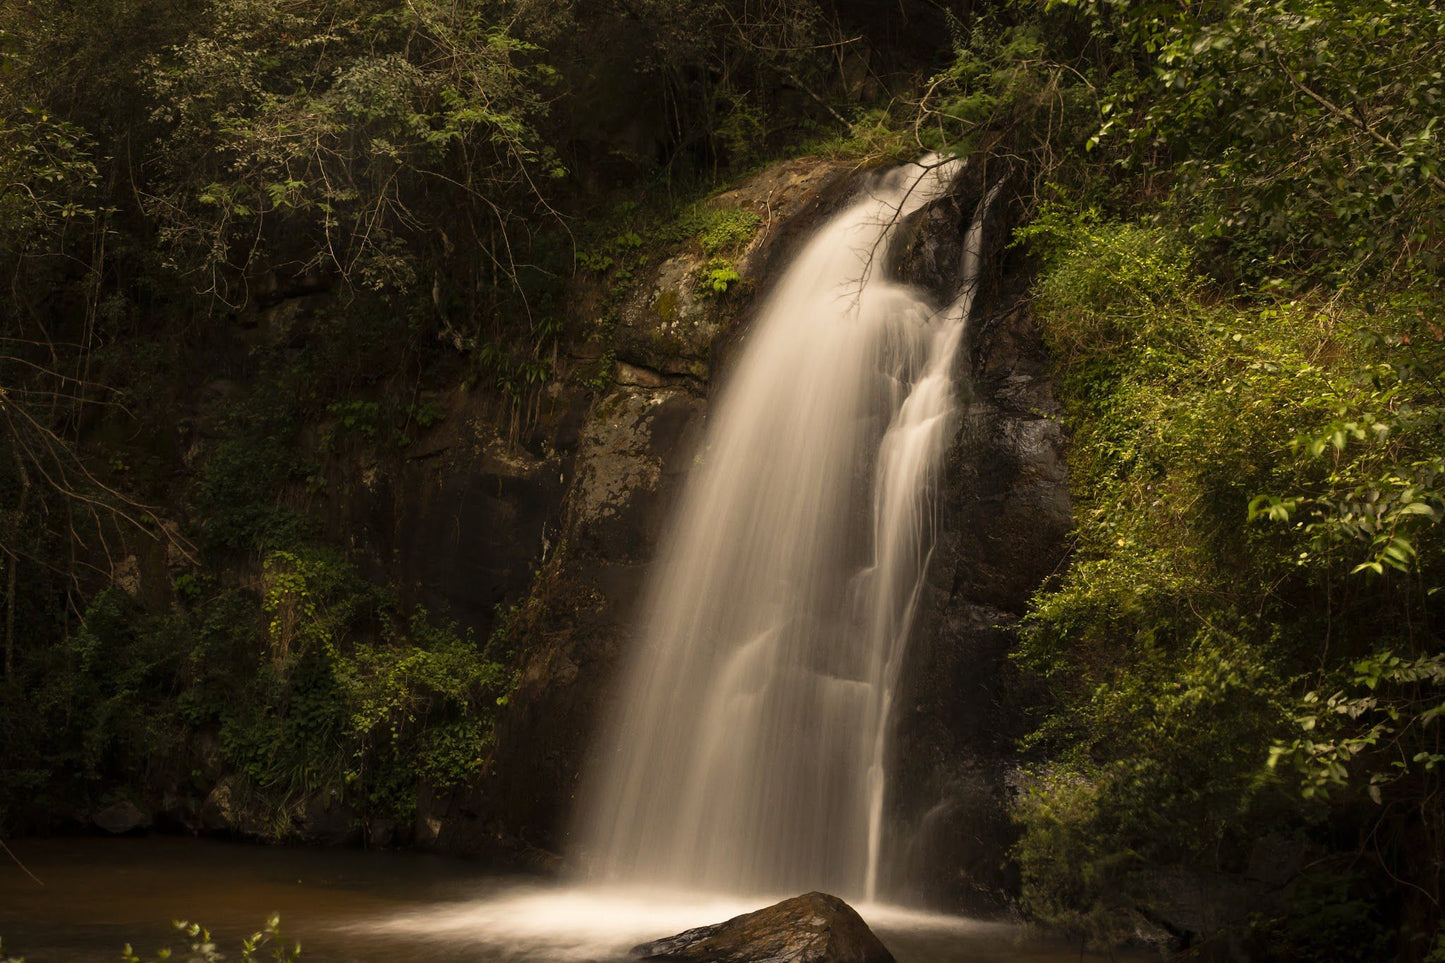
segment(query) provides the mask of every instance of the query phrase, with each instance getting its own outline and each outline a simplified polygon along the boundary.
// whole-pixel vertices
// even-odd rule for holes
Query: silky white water
[[[921,291],[887,277],[890,251],[907,216],[946,193],[960,165],[938,161],[894,169],[821,228],[786,271],[761,311],[719,400],[651,580],[637,647],[624,674],[618,712],[583,795],[581,838],[593,876],[606,881],[746,894],[791,893],[815,888],[869,901],[879,896],[890,710],[931,546],[931,497],[955,415],[954,371],[975,288],[981,215],[969,230],[959,299],[941,309]]]

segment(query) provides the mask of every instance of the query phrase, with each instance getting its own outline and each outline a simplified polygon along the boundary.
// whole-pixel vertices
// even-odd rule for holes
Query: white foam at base
[[[498,949],[522,956],[537,955],[556,960],[593,960],[624,956],[632,946],[697,927],[717,923],[767,906],[785,897],[759,897],[753,899],[643,888],[557,887],[536,885],[511,887],[474,900],[430,904],[425,907],[337,927],[356,934],[397,936],[415,940],[431,939]],[[1007,925],[906,909],[884,904],[861,904],[855,909],[885,939],[890,931],[952,933],[1005,937],[1012,930]]]

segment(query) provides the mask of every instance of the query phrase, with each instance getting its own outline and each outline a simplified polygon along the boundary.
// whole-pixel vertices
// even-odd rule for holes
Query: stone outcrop
[[[694,245],[684,245],[665,258],[623,306],[616,336],[616,354],[623,362],[664,375],[689,379],[695,388],[706,389],[713,368],[730,345],[730,335],[744,326],[736,323],[747,315],[746,304],[738,311],[737,296],[747,299],[775,279],[782,264],[817,223],[849,191],[853,183],[848,166],[812,158],[800,158],[766,168],[737,187],[710,198],[705,207],[722,211],[742,211],[756,216],[759,227],[733,259],[738,273],[737,294],[729,293],[730,304],[722,304],[705,289],[709,257]]]
[[[814,891],[714,925],[700,927],[634,947],[632,956],[645,960],[708,963],[893,963],[893,956],[850,905],[836,897]]]
[[[133,802],[127,800],[115,803],[94,813],[92,819],[95,826],[108,833],[115,835],[121,835],[149,828],[153,821],[151,815],[140,808]]]

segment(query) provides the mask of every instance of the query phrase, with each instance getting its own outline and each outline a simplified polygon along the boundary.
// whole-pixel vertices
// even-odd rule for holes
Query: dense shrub
[[[1312,839],[1326,872],[1382,873],[1436,885],[1415,847],[1438,848],[1433,714],[1440,697],[1436,586],[1445,566],[1437,524],[1445,515],[1445,475],[1438,470],[1445,347],[1430,328],[1441,307],[1426,291],[1403,291],[1377,303],[1363,296],[1213,299],[1193,270],[1187,245],[1171,232],[1053,209],[1023,233],[1046,264],[1035,286],[1037,315],[1055,357],[1072,437],[1071,480],[1078,518],[1076,554],[1067,572],[1035,601],[1018,659],[1048,686],[1055,703],[1028,744],[1047,758],[1020,809],[1025,903],[1033,912],[1099,932],[1131,932],[1127,908],[1152,904],[1161,870],[1239,874],[1268,837]],[[1333,820],[1359,805],[1377,807],[1377,836],[1333,856]],[[1269,929],[1292,909],[1266,900],[1256,925]],[[1351,936],[1363,948],[1382,938],[1379,921]]]

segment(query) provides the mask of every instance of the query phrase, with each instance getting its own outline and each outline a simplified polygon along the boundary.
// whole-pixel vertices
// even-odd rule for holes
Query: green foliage
[[[1019,233],[1043,269],[1033,291],[1073,431],[1070,470],[1079,521],[1077,553],[1069,571],[1035,602],[1019,660],[1046,686],[1051,702],[1028,745],[1047,759],[1020,814],[1025,901],[1035,912],[1104,935],[1128,930],[1128,907],[1147,906],[1156,872],[1240,873],[1261,836],[1296,838],[1317,857],[1259,908],[1245,939],[1271,959],[1421,957],[1434,926],[1400,922],[1438,919],[1432,863],[1440,851],[1437,710],[1444,698],[1438,613],[1445,489],[1439,450],[1445,353],[1441,340],[1439,138],[1441,12],[1435,4],[1223,1],[1189,6],[1082,1],[1048,4],[1049,43],[1020,59],[1070,71],[1080,105],[1098,104],[1085,141],[1066,109],[1035,166],[1033,223]],[[985,109],[999,83],[963,73],[950,119]],[[1182,728],[1169,726],[1178,687],[1204,713]],[[1199,653],[1230,667],[1237,682],[1197,675]],[[1218,693],[1229,693],[1230,713],[1205,712]],[[1345,825],[1372,827],[1350,842],[1335,834]]]
[[[625,272],[631,266],[641,267],[645,263],[646,255],[638,253],[643,246],[642,238],[635,229],[625,228],[610,236],[603,238],[588,247],[579,247],[576,254],[577,265],[581,270],[606,275],[616,267]],[[621,206],[613,215],[617,218],[627,220],[634,213],[635,205],[629,203]]]
[[[354,778],[364,783],[370,774],[364,762],[369,759],[373,770],[395,773],[411,773],[400,797],[380,795],[373,777],[371,805],[409,819],[418,779],[441,791],[461,786],[483,770],[492,742],[491,716],[513,683],[512,674],[500,664],[483,658],[475,641],[458,635],[455,626],[431,627],[422,611],[410,623],[411,647],[403,649],[362,646],[352,659],[339,664],[338,671],[353,712],[348,726],[364,761]]]
[[[0,727],[13,749],[0,764],[0,812],[31,817],[55,797],[93,804],[127,791],[139,772],[180,768],[196,757],[195,739],[216,738],[220,767],[192,773],[189,789],[204,794],[221,775],[229,773],[240,804],[274,838],[289,838],[307,801],[319,797],[350,805],[360,819],[381,816],[409,823],[422,783],[445,791],[481,773],[490,751],[495,710],[514,682],[512,670],[455,626],[434,624],[420,608],[403,621],[386,594],[366,583],[339,555],[318,549],[269,552],[263,565],[260,598],[200,577],[183,584],[178,608],[164,615],[148,615],[117,589],[101,594],[88,606],[83,627],[27,666],[28,683],[0,707]]]
[[[241,940],[239,963],[263,963],[268,960],[277,963],[294,963],[302,957],[300,942],[288,943],[281,932],[279,914],[272,914],[267,920],[263,929]],[[199,924],[179,920],[172,923],[178,934],[189,941],[185,950],[187,963],[216,963],[228,959],[207,929]],[[135,952],[127,943],[121,954],[122,963],[162,963],[175,957],[170,948],[160,950],[153,958],[145,959]]]
[[[1272,931],[1272,942],[1303,959],[1342,959],[1360,963],[1391,958],[1391,949],[1388,929],[1380,911],[1379,902],[1358,877],[1342,872],[1320,872],[1291,881],[1282,896],[1285,911],[1276,919],[1257,918],[1256,926]]]
[[[1443,305],[1429,289],[1289,300],[1264,292],[1220,301],[1195,272],[1196,258],[1177,232],[1053,207],[1020,234],[1045,266],[1035,285],[1037,317],[1056,364],[1072,433],[1070,482],[1078,520],[1076,554],[1067,572],[1033,604],[1017,659],[1048,691],[1053,706],[1026,744],[1046,756],[1018,813],[1025,905],[1034,913],[1104,937],[1128,932],[1127,905],[1148,905],[1155,874],[1166,867],[1207,874],[1238,871],[1261,836],[1314,829],[1326,840],[1324,799],[1418,814],[1438,790],[1434,721],[1445,692],[1432,601],[1445,565],[1440,529],[1445,478],[1438,468],[1445,348],[1437,334]],[[1381,934],[1382,906],[1359,904],[1358,879],[1338,891],[1302,879],[1290,892],[1335,893],[1341,901],[1309,911],[1366,920],[1349,945],[1369,947]],[[1415,851],[1377,841],[1369,855],[1398,877],[1419,873]],[[1296,910],[1283,898],[1259,908],[1259,934]],[[1426,833],[1413,816],[1401,816],[1400,834]]]
[[[163,758],[176,749],[181,737],[175,714],[166,697],[167,682],[179,670],[183,656],[157,623],[146,623],[132,600],[117,588],[97,594],[84,611],[84,621],[59,643],[22,666],[36,684],[0,701],[0,730],[6,734],[8,750],[0,764],[0,811],[41,809],[55,797],[95,801],[108,787],[109,777],[118,769],[144,766],[146,760]]]
[[[359,433],[369,441],[374,441],[377,437],[381,416],[380,405],[374,401],[351,401],[347,402],[335,402],[328,406],[328,412],[338,419],[339,426],[343,431]]]
[[[1436,2],[1385,0],[1343,4],[1329,0],[1223,0],[1181,7],[1096,0],[1072,0],[1058,5],[1082,12],[1099,44],[1114,56],[1099,82],[1101,123],[1089,144],[1119,149],[1118,162],[1140,170],[1165,160],[1177,178],[1175,196],[1197,239],[1228,249],[1232,268],[1251,279],[1309,279],[1389,274],[1406,279],[1418,272],[1437,273],[1443,264],[1437,240],[1445,226],[1445,145],[1437,121],[1445,100],[1445,10]]]
[[[1067,365],[1086,356],[1105,357],[1130,344],[1160,343],[1176,331],[1160,330],[1169,323],[1168,311],[1190,298],[1199,284],[1188,249],[1166,230],[1138,225],[1100,224],[1095,210],[1073,215],[1062,208],[1046,206],[1028,225],[1016,232],[1016,243],[1029,244],[1047,266],[1034,291],[1049,320],[1047,332],[1051,348]]]
[[[1002,24],[987,16],[975,17],[967,28],[955,21],[953,63],[930,80],[925,96],[919,102],[912,122],[914,139],[921,147],[964,156],[1004,138],[1010,150],[1026,156],[1041,167],[1050,166],[1043,156],[1078,137],[1092,91],[1050,58],[1043,39],[1045,28],[1038,23]]]
[[[93,156],[94,146],[86,130],[31,106],[13,120],[0,125],[0,250],[10,257],[24,253],[49,250],[63,242],[66,233],[84,229],[105,213],[100,207],[100,173]]]
[[[151,208],[178,267],[202,274],[207,289],[227,297],[252,263],[287,264],[296,275],[319,270],[368,289],[405,289],[419,282],[423,265],[417,255],[439,228],[479,240],[516,231],[514,206],[536,196],[536,183],[563,172],[536,130],[554,73],[537,60],[538,49],[510,32],[504,5],[493,3],[461,9],[449,4],[340,0],[303,4],[280,0],[210,0],[203,30],[151,61],[150,78],[158,119],[167,125],[167,182]],[[507,273],[517,270],[504,241],[488,247]]]
[[[740,281],[741,277],[735,267],[730,263],[715,259],[710,261],[706,272],[704,293],[710,293],[716,296],[725,294],[736,284]]]
[[[733,166],[744,167],[757,161],[764,154],[768,132],[767,118],[761,109],[753,105],[748,93],[729,93],[720,96],[721,117],[714,123],[714,134],[717,144]]]
[[[445,419],[445,412],[433,401],[400,405],[389,397],[382,400],[355,400],[332,402],[325,409],[332,419],[320,436],[316,449],[323,454],[333,454],[341,445],[341,439],[357,439],[367,446],[375,448],[390,445],[403,449],[411,444],[417,431],[426,431]]]
[[[737,253],[753,239],[762,220],[756,212],[741,208],[712,206],[707,204],[698,204],[687,208],[677,219],[668,234],[679,240],[694,240],[701,246],[703,253],[710,257],[725,253]]]
[[[536,357],[535,352],[520,352],[507,345],[493,342],[482,346],[477,355],[478,365],[483,373],[490,376],[496,388],[509,398],[519,401],[529,392],[543,385],[551,379],[553,371],[551,358]]]
[[[288,814],[303,798],[319,793],[348,800],[360,813],[409,821],[422,780],[442,790],[455,787],[481,771],[487,756],[495,707],[512,683],[511,673],[451,625],[434,626],[423,609],[398,625],[383,594],[361,582],[348,565],[329,552],[272,553],[265,562],[261,607],[267,619],[265,660],[259,665],[253,690],[217,709],[223,752],[231,769],[243,775],[275,818],[277,835],[289,835]]]
[[[446,416],[445,412],[436,402],[428,400],[417,404],[413,404],[408,407],[407,417],[408,421],[415,424],[419,429],[426,431],[440,423]]]
[[[666,117],[679,136],[666,162],[668,168],[687,154],[702,155],[708,162],[737,169],[753,163],[794,134],[798,120],[836,116],[838,61],[835,55],[851,39],[828,6],[813,0],[780,0],[757,6],[738,5],[734,0],[646,0],[624,6],[619,19],[614,5],[578,0],[555,5],[565,10],[571,30],[586,43],[610,28],[619,45],[631,83],[616,84],[636,99],[631,103],[615,104],[605,92],[593,109],[619,126],[634,122],[639,113]],[[799,91],[810,95],[807,107],[796,101]],[[642,163],[655,163],[655,158],[631,158]]]
[[[668,242],[696,244],[709,259],[698,294],[721,297],[742,279],[728,255],[737,255],[753,240],[763,219],[756,212],[736,207],[721,206],[707,200],[684,206],[679,214],[669,209],[641,209],[630,201],[613,210],[609,219],[616,231],[585,247],[579,246],[578,265],[583,271],[606,276],[608,283],[603,300],[599,336],[606,346],[597,370],[581,380],[584,384],[598,391],[609,385],[616,355],[608,342],[619,311],[652,254],[644,246],[642,236],[656,237]],[[671,321],[676,296],[666,291],[658,301],[658,312],[664,322]]]
[[[272,546],[296,544],[311,531],[311,523],[282,499],[287,484],[306,475],[296,458],[299,404],[289,386],[272,382],[224,404],[220,414],[221,435],[201,466],[194,490],[195,510],[203,522],[207,540],[217,548],[258,552]]]

